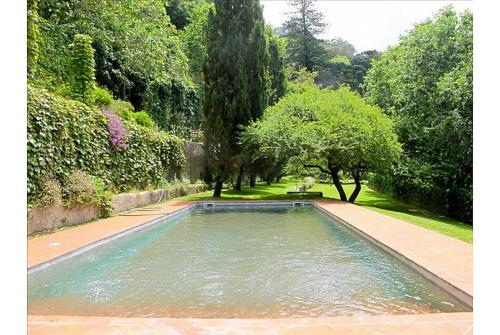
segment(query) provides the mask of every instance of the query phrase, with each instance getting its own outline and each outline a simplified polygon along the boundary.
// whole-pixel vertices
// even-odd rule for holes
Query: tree
[[[260,117],[267,104],[268,76],[267,72],[269,60],[262,10],[258,0],[246,0],[242,1],[234,0],[215,0],[215,12],[210,13],[208,22],[207,41],[207,56],[203,71],[205,83],[204,124],[205,147],[209,159],[209,163],[215,175],[214,197],[220,197],[223,183],[231,176],[239,165],[237,160],[239,152],[238,139],[241,127]]]
[[[284,25],[286,32],[286,36],[288,40],[288,60],[293,63],[298,67],[305,67],[308,71],[312,71],[316,65],[318,65],[324,52],[320,41],[316,36],[324,31],[326,25],[323,14],[314,8],[314,0],[289,0],[289,4],[293,9]]]
[[[345,40],[341,38],[336,38],[334,39],[322,41],[322,44],[325,50],[328,60],[336,56],[344,56],[350,59],[353,57],[356,52],[355,48],[352,44]]]
[[[206,34],[208,22],[208,18],[210,11],[215,9],[213,3],[203,2],[198,6],[193,8],[188,14],[189,25],[188,23],[180,33],[182,45],[184,51],[189,60],[189,65],[191,70],[191,74],[194,82],[203,86],[203,65],[206,55]]]
[[[369,172],[389,170],[398,157],[401,149],[396,136],[392,129],[392,122],[380,109],[369,105],[357,94],[344,87],[336,91],[325,89],[321,90],[307,83],[302,86],[302,90],[287,95],[275,105],[267,109],[262,119],[249,125],[242,137],[245,141],[245,147],[256,152],[255,160],[266,160],[288,163],[288,170],[297,173],[309,168],[315,168],[329,175],[340,196],[340,200],[354,202],[361,189],[361,181]],[[357,185],[348,200],[340,179],[340,173],[351,176]]]
[[[352,89],[363,95],[364,93],[364,80],[367,73],[371,66],[373,59],[378,60],[380,57],[380,52],[373,50],[365,51],[361,53],[354,55],[351,60],[353,81],[351,85]]]
[[[68,71],[71,57],[68,47],[76,33],[89,35],[92,39],[95,52],[95,76],[98,84],[109,89],[114,97],[131,102],[136,110],[145,110],[160,128],[184,137],[189,137],[191,128],[200,127],[201,113],[198,93],[201,89],[192,82],[188,60],[182,48],[179,33],[171,22],[165,8],[165,0],[65,0],[39,0],[39,4],[41,40],[36,79],[37,83],[57,93],[70,80]]]
[[[95,88],[94,51],[92,47],[92,40],[90,36],[81,34],[78,34],[74,36],[73,44],[71,46],[71,76],[72,92],[75,98],[87,104],[92,103],[91,99],[94,88]]]
[[[351,60],[346,56],[335,56],[326,64],[319,70],[319,74],[318,83],[322,86],[331,87],[329,88],[337,89],[344,84],[352,87],[354,83]],[[328,79],[324,81],[325,75],[324,71],[328,72]]]
[[[470,222],[472,218],[472,74],[472,49],[473,43],[472,14],[467,11],[459,15],[450,7],[446,7],[432,18],[418,24],[394,46],[384,53],[368,72],[366,79],[366,95],[371,102],[380,106],[394,119],[398,136],[404,147],[403,158],[393,173],[378,177],[376,181],[378,187],[404,199],[411,200],[459,219]]]
[[[317,66],[318,76],[315,82],[321,87],[328,87],[336,89],[344,84],[349,85],[352,89],[363,95],[363,88],[364,78],[368,70],[371,66],[371,60],[379,58],[380,54],[378,51],[374,50],[365,51],[357,54],[354,46],[347,41],[341,38],[337,38],[332,40],[322,41],[322,47],[326,50],[320,64]]]
[[[190,18],[190,14],[195,8],[201,4],[205,0],[170,0],[165,3],[167,15],[168,14],[173,25],[179,30],[183,29],[191,22]]]
[[[285,62],[286,44],[286,40],[275,35],[273,32],[271,27],[267,27],[266,31],[267,35],[269,52],[270,57],[269,66],[270,89],[269,90],[269,104],[271,105],[277,102],[280,98],[284,96],[286,92],[286,83]]]

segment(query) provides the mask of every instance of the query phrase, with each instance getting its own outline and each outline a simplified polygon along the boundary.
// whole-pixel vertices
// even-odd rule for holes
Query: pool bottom
[[[138,317],[214,318],[268,318],[408,314],[465,311],[470,310],[451,296],[436,287],[393,257],[338,223],[331,220],[313,208],[232,207],[205,210],[198,208],[187,214],[155,225],[80,255],[30,276],[28,312],[32,314]]]

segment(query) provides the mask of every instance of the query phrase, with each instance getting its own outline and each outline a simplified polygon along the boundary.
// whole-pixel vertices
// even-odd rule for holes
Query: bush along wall
[[[87,174],[94,184],[93,193],[97,197],[110,199],[109,192],[121,192],[133,189],[142,189],[159,186],[172,177],[178,175],[185,161],[182,140],[166,132],[161,132],[130,122],[124,121],[110,112],[91,108],[78,101],[69,100],[53,95],[45,90],[28,86],[28,137],[27,141],[28,165],[28,204],[33,205],[51,205],[51,200],[46,198],[46,189],[57,190],[54,186],[59,184],[62,191],[62,201],[67,205],[74,203],[74,199],[65,199],[65,184],[70,183],[80,185],[84,194],[88,181],[80,183],[72,177]],[[39,199],[44,199],[43,204],[38,204]],[[57,196],[48,197],[59,201]]]

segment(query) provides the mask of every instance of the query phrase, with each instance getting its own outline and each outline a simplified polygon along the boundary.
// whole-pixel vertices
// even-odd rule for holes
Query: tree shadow
[[[356,202],[358,205],[380,209],[409,215],[425,219],[429,219],[465,229],[473,229],[472,225],[466,224],[428,210],[420,208],[415,205],[398,200],[381,194],[371,189],[365,188],[364,192],[370,199],[364,199]]]

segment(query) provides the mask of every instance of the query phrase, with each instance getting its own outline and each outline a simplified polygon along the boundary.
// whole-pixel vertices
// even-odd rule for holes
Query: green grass
[[[368,208],[377,212],[411,223],[424,227],[461,240],[470,243],[473,241],[473,226],[418,207],[392,198],[384,195],[363,185],[362,190],[356,200],[356,204],[362,207]],[[338,199],[338,194],[333,186],[325,184],[316,184],[308,191],[322,191],[325,197]],[[354,188],[354,185],[344,185],[345,193],[350,194]]]
[[[318,198],[314,196],[289,195],[285,193],[301,183],[302,182],[296,182],[288,178],[284,178],[280,183],[274,183],[268,186],[264,183],[257,183],[256,188],[245,187],[239,192],[232,189],[224,189],[221,198],[212,198],[213,191],[209,191],[190,195],[175,199],[195,201],[198,200],[280,200],[303,199]]]
[[[433,230],[469,243],[473,242],[473,229],[472,225],[466,224],[401,201],[393,199],[373,190],[364,185],[357,199],[355,204],[395,218]],[[212,198],[212,191],[205,192],[182,197],[176,199],[193,201],[200,200],[285,200],[318,198],[314,196],[286,195],[286,191],[300,183],[286,178],[279,183],[274,183],[269,186],[259,182],[255,188],[244,187],[240,193],[231,189],[223,190],[221,198]],[[338,195],[335,188],[332,185],[316,183],[309,191],[323,192],[324,198],[338,199]],[[343,185],[347,194],[352,192],[354,185]]]

